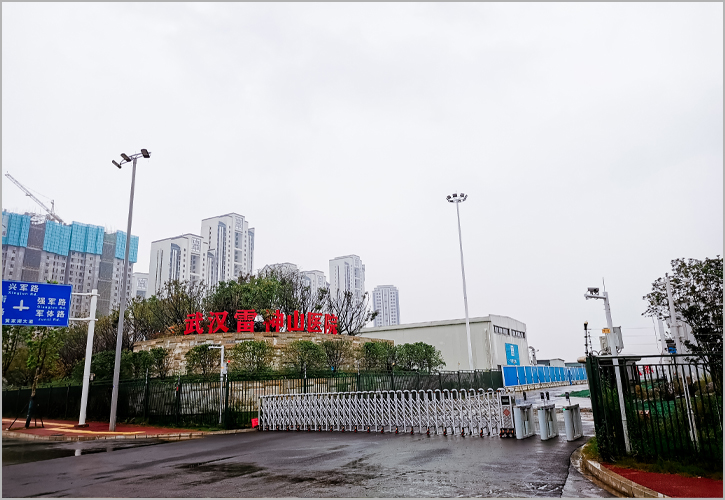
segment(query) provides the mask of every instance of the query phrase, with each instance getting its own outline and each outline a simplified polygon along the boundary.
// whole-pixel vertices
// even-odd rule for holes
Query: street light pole
[[[131,233],[135,184],[136,164],[138,157],[150,158],[150,154],[146,149],[142,149],[140,153],[129,156],[124,154],[121,155],[123,160],[120,164],[114,161],[111,162],[120,169],[122,164],[132,162],[132,177],[125,247],[124,264],[122,276],[122,282],[119,313],[113,381],[109,427],[109,431],[114,432],[116,428],[117,409],[120,377],[121,352],[123,337],[124,319],[126,304],[127,283],[128,275],[129,255],[131,243]]]
[[[447,201],[456,205],[458,225],[459,241],[460,252],[464,302],[466,326],[469,367],[469,370],[474,370],[474,366],[472,354],[472,348],[467,297],[464,261],[462,246],[462,241],[460,219],[459,204],[467,199],[467,195],[463,193],[458,194],[454,192],[454,194],[447,196]]]

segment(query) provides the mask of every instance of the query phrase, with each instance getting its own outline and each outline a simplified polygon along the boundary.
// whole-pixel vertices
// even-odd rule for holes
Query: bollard
[[[581,416],[579,404],[576,404],[567,406],[563,407],[564,415],[564,419],[567,441],[573,441],[582,437],[583,433],[582,428]]]
[[[559,436],[558,427],[558,422],[556,416],[556,411],[554,403],[547,405],[542,405],[537,408],[541,440],[547,440],[551,438]]]
[[[514,423],[516,438],[519,439],[524,439],[534,435],[533,422],[533,409],[531,404],[522,404],[514,407]]]

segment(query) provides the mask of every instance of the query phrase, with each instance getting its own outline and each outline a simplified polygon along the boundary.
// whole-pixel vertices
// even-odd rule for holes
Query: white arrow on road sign
[[[13,306],[13,309],[17,309],[22,312],[24,310],[30,309],[29,308],[29,307],[23,305],[23,300],[21,300],[19,306]]]

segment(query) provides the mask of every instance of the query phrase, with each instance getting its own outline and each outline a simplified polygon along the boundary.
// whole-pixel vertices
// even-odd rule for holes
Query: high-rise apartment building
[[[339,292],[349,291],[353,293],[357,300],[361,300],[365,292],[365,266],[358,255],[349,255],[347,256],[337,257],[329,261],[330,281],[330,292],[334,297]]]
[[[240,275],[252,273],[254,260],[254,228],[249,228],[244,216],[234,213],[223,215],[202,220],[201,236],[208,244],[208,251],[213,260],[207,271],[207,282],[211,287],[222,281],[227,281],[235,279]]]
[[[329,288],[329,283],[327,283],[325,274],[321,271],[317,270],[313,270],[311,271],[302,271],[301,273],[305,281],[304,284],[305,286],[309,286],[312,297],[317,297],[319,290],[325,288]]]
[[[32,222],[30,214],[23,215],[2,211],[3,225],[2,250],[3,264],[2,279],[35,282],[51,281],[73,286],[73,293],[90,293],[93,288],[100,290],[97,311],[104,316],[120,304],[122,274],[126,237],[125,232],[105,233],[103,227],[84,224],[75,221],[69,225],[48,221]],[[79,317],[90,310],[90,297],[71,296],[71,317]],[[127,297],[131,297],[130,274],[137,259],[138,237],[132,235],[129,256],[129,273]]]
[[[147,273],[134,272],[132,276],[131,287],[131,297],[142,298],[148,298],[151,294],[148,293],[148,280],[149,274]]]
[[[214,259],[208,249],[209,244],[200,235],[188,234],[178,236],[152,242],[150,256],[147,290],[148,296],[155,295],[161,290],[166,282],[176,280],[207,284],[208,270],[213,264]]]
[[[374,326],[377,327],[396,325],[400,324],[399,295],[397,288],[391,285],[382,285],[374,288],[372,295],[373,309],[379,313],[374,320]]]

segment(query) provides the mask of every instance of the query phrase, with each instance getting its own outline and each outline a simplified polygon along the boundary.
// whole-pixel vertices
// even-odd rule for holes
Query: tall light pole
[[[456,205],[458,224],[459,241],[461,260],[461,265],[463,288],[463,292],[465,312],[466,326],[467,340],[469,364],[469,369],[474,370],[470,329],[468,308],[467,299],[466,283],[464,265],[460,220],[459,204],[467,199],[467,195],[463,193],[459,194],[455,193],[446,197],[447,201]]]
[[[132,155],[121,154],[122,160],[120,164],[115,161],[111,162],[120,169],[125,163],[132,163],[132,177],[126,238],[124,264],[122,278],[122,282],[116,347],[113,382],[111,406],[109,426],[109,431],[115,431],[116,423],[120,373],[121,352],[123,333],[127,286],[129,258],[129,254],[131,243],[131,233],[134,195],[136,166],[136,162],[139,157],[150,158],[150,153],[145,149],[141,149],[141,153],[137,153]]]

